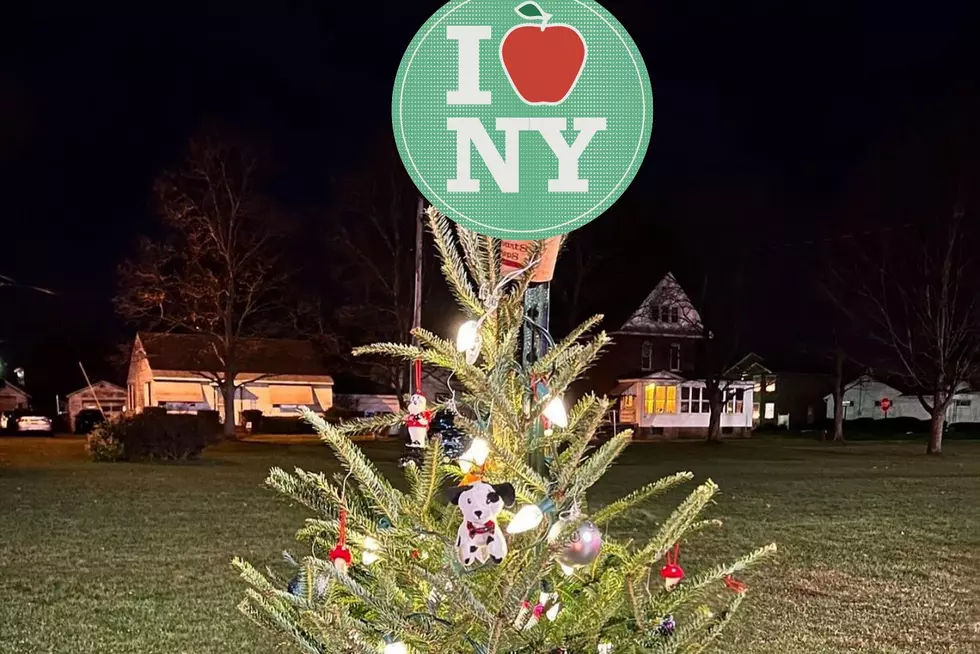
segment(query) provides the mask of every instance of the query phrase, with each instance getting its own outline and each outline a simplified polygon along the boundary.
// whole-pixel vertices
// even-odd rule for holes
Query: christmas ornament
[[[484,563],[489,557],[499,564],[508,552],[504,531],[498,529],[495,520],[504,507],[513,505],[515,498],[515,491],[512,485],[507,483],[493,485],[480,481],[471,485],[457,487],[451,490],[451,501],[460,508],[464,518],[458,530],[456,545],[458,560],[465,566],[472,564],[474,560]]]
[[[660,575],[664,580],[665,584],[665,588],[669,591],[676,587],[682,581],[685,576],[683,569],[678,565],[679,549],[679,543],[675,543],[673,553],[669,552],[665,553],[665,564],[660,571]]]
[[[365,537],[363,543],[362,562],[365,566],[369,566],[376,562],[380,559],[378,552],[380,549],[380,543],[372,537]]]
[[[599,643],[597,647],[597,654],[612,654],[614,648],[612,644],[608,643]]]
[[[411,397],[407,409],[406,423],[411,441],[410,447],[421,448],[425,448],[427,435],[431,418],[431,412],[427,410],[427,402],[425,396],[418,390]]]
[[[352,563],[352,555],[346,544],[347,528],[346,530],[347,516],[346,509],[341,508],[339,514],[339,527],[338,542],[335,548],[329,552],[328,557],[338,571],[346,573],[347,570]]]
[[[658,628],[659,633],[665,637],[673,635],[676,628],[676,623],[672,616],[668,615],[662,621]]]
[[[725,586],[734,592],[738,594],[745,592],[746,586],[744,583],[737,580],[731,575],[727,575],[724,579]]]
[[[392,636],[386,636],[384,639],[385,646],[383,650],[384,654],[408,654],[407,646],[402,642],[397,640]]]
[[[444,458],[448,461],[453,461],[461,457],[469,444],[466,435],[460,430],[455,427],[453,413],[447,410],[437,413],[430,425],[430,435],[439,436],[441,440]]]
[[[541,523],[546,513],[554,512],[554,503],[550,498],[546,498],[536,505],[523,505],[514,516],[506,529],[509,534],[517,534],[525,532],[535,528]]]
[[[602,534],[598,527],[589,520],[580,524],[572,534],[570,539],[556,558],[563,567],[574,568],[589,565],[598,557],[602,544]]]

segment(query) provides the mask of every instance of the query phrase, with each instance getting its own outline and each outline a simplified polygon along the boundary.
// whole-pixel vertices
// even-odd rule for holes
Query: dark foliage
[[[212,416],[167,414],[156,411],[148,411],[140,414],[102,425],[90,438],[90,446],[95,436],[100,444],[111,443],[118,446],[118,456],[112,459],[98,455],[89,447],[94,460],[124,460],[128,461],[147,460],[193,460],[199,457],[207,445],[213,442],[218,431],[218,425]]]

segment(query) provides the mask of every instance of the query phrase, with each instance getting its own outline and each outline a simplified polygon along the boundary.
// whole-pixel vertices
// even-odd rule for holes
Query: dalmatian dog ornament
[[[456,545],[458,560],[466,567],[477,561],[484,564],[489,558],[498,564],[506,557],[508,549],[503,529],[498,528],[495,520],[505,506],[513,506],[515,499],[515,491],[511,483],[493,484],[480,481],[471,485],[461,486],[453,489],[451,499],[460,509],[464,518],[458,530]]]

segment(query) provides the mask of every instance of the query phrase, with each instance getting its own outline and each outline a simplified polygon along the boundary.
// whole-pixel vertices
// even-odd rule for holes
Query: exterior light
[[[525,505],[520,508],[506,528],[507,533],[512,534],[517,534],[526,532],[535,528],[542,522],[545,512],[550,512],[554,510],[554,503],[550,498],[546,498],[539,505],[531,504]]]

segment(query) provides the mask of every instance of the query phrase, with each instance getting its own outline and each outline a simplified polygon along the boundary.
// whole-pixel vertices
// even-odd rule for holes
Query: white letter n
[[[455,131],[457,135],[457,163],[456,178],[447,180],[447,191],[452,192],[480,192],[480,181],[471,177],[471,143],[475,148],[503,193],[519,193],[519,133],[529,128],[528,118],[497,118],[496,123],[496,130],[505,132],[504,157],[501,156],[479,118],[471,117],[451,117],[446,120],[449,131]]]
[[[458,79],[457,83],[458,89],[447,91],[447,105],[486,105],[491,104],[491,91],[480,91],[480,41],[491,39],[491,26],[448,26],[447,31],[447,39],[458,41]]]

